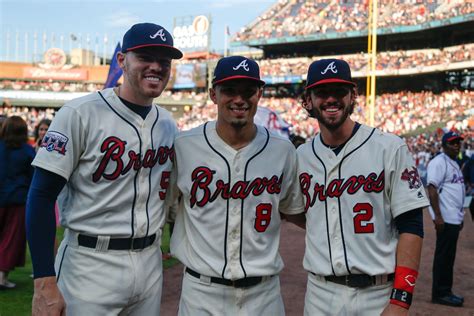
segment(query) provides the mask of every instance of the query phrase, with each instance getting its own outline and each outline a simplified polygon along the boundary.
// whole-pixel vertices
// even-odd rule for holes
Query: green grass
[[[30,276],[32,273],[32,266],[30,256],[28,250],[27,251],[25,267],[19,268],[16,269],[9,274],[9,280],[17,284],[16,288],[11,290],[0,290],[0,316],[16,316],[31,315],[31,304],[33,293],[33,280]],[[163,252],[169,252],[169,229],[168,225],[165,225],[162,241],[162,248]],[[172,258],[163,262],[163,265],[165,269],[175,265],[178,261]],[[64,230],[60,228],[57,231],[57,240],[61,240],[63,235]]]

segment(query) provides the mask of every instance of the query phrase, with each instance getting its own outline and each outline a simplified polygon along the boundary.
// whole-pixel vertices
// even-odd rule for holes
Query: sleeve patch
[[[418,172],[416,167],[413,166],[411,171],[407,168],[404,170],[401,176],[401,180],[406,181],[407,181],[410,189],[416,189],[420,188],[422,184],[421,179]]]
[[[48,152],[57,151],[60,155],[65,155],[66,151],[66,146],[68,142],[68,137],[58,132],[54,131],[48,131],[44,137],[41,144],[40,148],[45,148]]]

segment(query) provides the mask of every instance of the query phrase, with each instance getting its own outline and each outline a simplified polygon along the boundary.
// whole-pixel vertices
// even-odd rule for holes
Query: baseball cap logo
[[[166,41],[166,37],[164,33],[163,29],[161,29],[157,31],[154,35],[150,35],[150,38],[153,39],[157,38],[159,35],[161,39],[164,43]]]
[[[240,64],[234,67],[233,66],[233,70],[237,70],[242,67],[244,70],[248,72],[249,70],[249,66],[247,62],[247,59],[244,59]]]
[[[335,63],[334,61],[329,64],[328,65],[321,73],[322,75],[326,74],[329,70],[333,72],[335,75],[338,71],[336,67]]]

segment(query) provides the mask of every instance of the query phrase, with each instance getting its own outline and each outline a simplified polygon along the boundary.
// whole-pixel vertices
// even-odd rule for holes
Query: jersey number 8
[[[257,204],[256,210],[255,227],[256,231],[261,233],[265,231],[269,225],[271,220],[272,206],[272,204],[268,203],[262,203],[258,205]]]

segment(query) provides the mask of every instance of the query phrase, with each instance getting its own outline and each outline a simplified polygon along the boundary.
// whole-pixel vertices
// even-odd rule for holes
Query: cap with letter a
[[[225,57],[219,60],[214,70],[214,74],[212,82],[213,85],[219,84],[226,81],[237,79],[248,79],[256,81],[258,84],[263,86],[265,83],[260,77],[260,70],[258,64],[252,59],[241,56],[232,56],[228,57]]]
[[[183,53],[175,47],[172,35],[162,26],[152,23],[140,23],[132,26],[124,35],[122,43],[122,52],[124,53],[138,49],[148,47],[155,47],[164,52],[173,59],[179,59],[183,57]]]
[[[353,82],[351,75],[351,71],[349,65],[346,61],[339,59],[322,59],[313,62],[310,66],[308,70],[306,85],[305,89],[308,89],[318,85],[330,83],[344,83],[356,86],[355,82]]]

